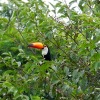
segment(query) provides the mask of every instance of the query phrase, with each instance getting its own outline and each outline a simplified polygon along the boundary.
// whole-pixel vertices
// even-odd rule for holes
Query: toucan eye
[[[45,44],[44,47],[47,47]]]
[[[44,45],[42,49],[43,49],[48,46]]]

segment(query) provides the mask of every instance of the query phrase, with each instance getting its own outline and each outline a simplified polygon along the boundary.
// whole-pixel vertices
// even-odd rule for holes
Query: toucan
[[[51,61],[51,58],[50,49],[48,48],[49,47],[40,42],[35,42],[28,45],[28,47],[32,48],[36,48],[42,50],[42,55],[45,60]]]
[[[36,48],[36,49],[39,49],[42,50],[42,55],[45,60],[47,60],[47,61],[51,61],[51,54],[50,54],[50,50],[47,45],[44,45],[43,43],[40,42],[35,42],[28,45],[29,48]],[[45,98],[47,98],[48,100],[55,100],[52,98],[47,91],[45,91]],[[48,77],[45,77],[45,86],[46,86],[47,83]],[[46,73],[48,73],[48,71],[46,70]],[[50,69],[52,69],[49,67]],[[40,65],[41,65],[42,63]],[[45,87],[46,88],[46,87]]]

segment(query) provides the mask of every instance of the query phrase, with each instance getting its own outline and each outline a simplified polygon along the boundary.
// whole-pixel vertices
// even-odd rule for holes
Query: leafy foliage
[[[99,9],[100,7],[100,0],[80,0],[79,3],[75,0],[72,0],[67,6],[67,3],[56,0],[56,4],[51,4],[52,10],[53,15],[51,17],[50,12],[49,5],[45,4],[42,0],[29,0],[28,2],[24,2],[21,0],[8,0],[8,4],[2,3],[0,5],[0,49],[0,54],[1,52],[0,59],[0,99],[5,100],[61,100],[99,100],[100,98],[100,17],[99,19],[100,13]],[[39,64],[40,61],[43,60],[41,56],[41,51],[36,50],[27,48],[28,43],[34,42],[39,41],[49,46],[52,56],[52,61],[44,61],[44,64],[40,65]],[[75,9],[76,8],[72,6],[76,2],[78,5],[79,9],[78,13]],[[48,73],[45,72],[48,71]]]

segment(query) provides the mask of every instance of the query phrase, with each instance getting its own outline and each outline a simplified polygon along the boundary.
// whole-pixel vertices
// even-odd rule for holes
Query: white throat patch
[[[47,54],[48,52],[48,47],[44,47],[42,50],[42,54],[43,56]]]

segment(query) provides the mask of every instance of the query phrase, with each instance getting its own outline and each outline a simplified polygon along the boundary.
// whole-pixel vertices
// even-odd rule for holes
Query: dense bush
[[[99,19],[100,13],[100,0],[81,0],[78,2],[74,0],[69,3],[68,6],[66,2],[62,2],[58,0],[55,0],[55,4],[51,4],[52,9],[48,9],[50,7],[41,0],[29,0],[28,2],[24,2],[21,0],[8,0],[8,3],[1,3],[0,6],[0,51],[1,55],[0,56],[0,99],[5,100],[99,100],[100,98],[100,17]],[[49,46],[52,56],[52,61],[44,61],[44,64],[40,66],[39,62],[44,59],[41,56],[41,51],[36,50],[27,48],[28,43],[34,42],[39,41]],[[78,10],[77,12],[73,6],[73,4],[77,2],[78,6]],[[48,69],[48,73],[44,72]],[[49,13],[52,12],[52,15]]]

